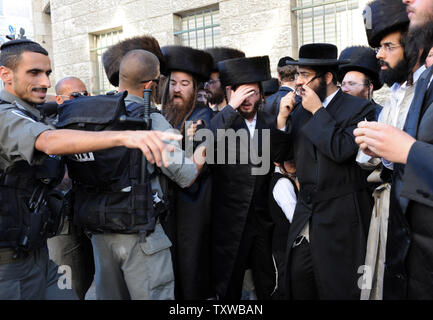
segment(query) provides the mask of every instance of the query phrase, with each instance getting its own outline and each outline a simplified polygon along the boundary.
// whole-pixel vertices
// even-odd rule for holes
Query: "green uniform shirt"
[[[32,114],[37,120],[41,119],[38,109],[5,90],[0,90],[0,99],[9,102],[9,104],[0,104],[0,169],[4,170],[19,161],[25,160],[32,165],[41,163],[47,155],[35,149],[35,142],[38,136],[43,132],[52,128],[41,122],[38,122],[26,115],[25,112]],[[20,111],[20,109],[25,111]]]

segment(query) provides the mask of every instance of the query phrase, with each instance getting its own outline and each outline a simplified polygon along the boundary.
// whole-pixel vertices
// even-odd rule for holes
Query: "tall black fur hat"
[[[271,79],[270,65],[269,56],[260,56],[262,57],[239,58],[231,59],[218,62],[218,67],[220,74],[220,79],[223,86],[232,86],[265,81]]]
[[[376,54],[374,50],[368,47],[364,46],[354,46],[344,49],[341,53],[339,59],[344,60],[350,60],[349,64],[340,65],[338,73],[338,81],[341,83],[347,72],[352,71],[358,71],[367,75],[372,81],[373,86],[375,91],[381,88],[383,84],[380,80],[379,76],[380,70],[380,66],[379,61],[376,57]]]
[[[271,78],[271,79],[264,81],[262,81],[262,85],[264,93],[264,95],[269,95],[275,93],[279,90],[279,82],[277,78]]]
[[[382,38],[388,34],[408,25],[410,21],[406,10],[406,6],[401,0],[378,0],[368,3],[363,12],[365,28],[367,34],[368,42],[371,47],[378,47]]]
[[[160,69],[161,73],[165,74],[165,61],[158,42],[155,38],[149,35],[143,35],[126,39],[112,46],[103,54],[102,61],[105,71],[110,83],[115,86],[119,86],[119,73],[120,63],[125,54],[131,50],[140,49],[148,51],[152,53],[159,59],[160,65]]]
[[[214,48],[210,48],[203,50],[206,52],[210,54],[213,58],[213,72],[217,72],[218,70],[218,62],[225,60],[237,58],[245,57],[245,53],[242,51],[236,49],[225,47],[216,47]]]
[[[324,43],[313,43],[311,44],[306,44],[300,47],[299,52],[299,60],[286,61],[286,65],[314,66],[320,67],[321,66],[335,66],[343,64],[350,62],[346,60],[338,60],[338,50],[336,46],[332,44]]]
[[[198,80],[203,82],[208,80],[212,71],[213,61],[212,56],[208,53],[202,50],[194,49],[190,47],[182,46],[166,46],[162,47],[162,51],[167,64],[167,69],[169,72],[174,71],[182,71],[194,75]]]

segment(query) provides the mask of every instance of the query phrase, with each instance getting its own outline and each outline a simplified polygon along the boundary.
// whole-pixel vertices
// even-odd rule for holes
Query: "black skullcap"
[[[2,50],[6,48],[11,46],[26,43],[28,43],[39,44],[35,42],[27,39],[17,39],[15,40],[8,41],[3,44],[0,46],[0,50]]]

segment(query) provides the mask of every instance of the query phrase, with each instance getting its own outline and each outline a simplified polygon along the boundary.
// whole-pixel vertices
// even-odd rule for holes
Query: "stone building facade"
[[[142,34],[151,34],[159,41],[160,45],[182,44],[200,48],[213,46],[229,46],[243,50],[248,56],[269,55],[273,74],[276,75],[276,66],[280,57],[288,55],[296,58],[299,46],[306,42],[331,42],[340,46],[367,44],[363,25],[362,10],[367,0],[241,0],[84,0],[33,0],[35,35],[34,39],[42,43],[49,50],[53,66],[53,82],[63,77],[72,75],[81,78],[93,93],[100,93],[110,90],[100,63],[100,57],[107,46],[122,39]]]

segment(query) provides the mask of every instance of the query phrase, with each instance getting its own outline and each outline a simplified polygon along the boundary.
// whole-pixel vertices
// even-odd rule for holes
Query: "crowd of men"
[[[433,299],[433,169],[432,92],[433,3],[429,0],[373,0],[363,12],[369,46],[343,47],[339,56],[337,46],[325,42],[301,45],[298,60],[283,56],[277,64],[278,79],[271,79],[269,56],[248,57],[239,49],[222,47],[200,50],[182,46],[162,46],[150,35],[132,37],[108,48],[101,59],[108,79],[117,91],[91,97],[84,82],[72,75],[57,81],[53,102],[48,102],[51,68],[47,50],[28,39],[5,42],[0,48],[0,76],[5,86],[0,95],[0,299],[83,299],[94,281],[97,299],[194,300],[241,300],[246,270],[251,270],[257,300],[284,300],[350,299],[354,300]],[[386,103],[379,105],[372,97],[385,84],[390,87]]]

